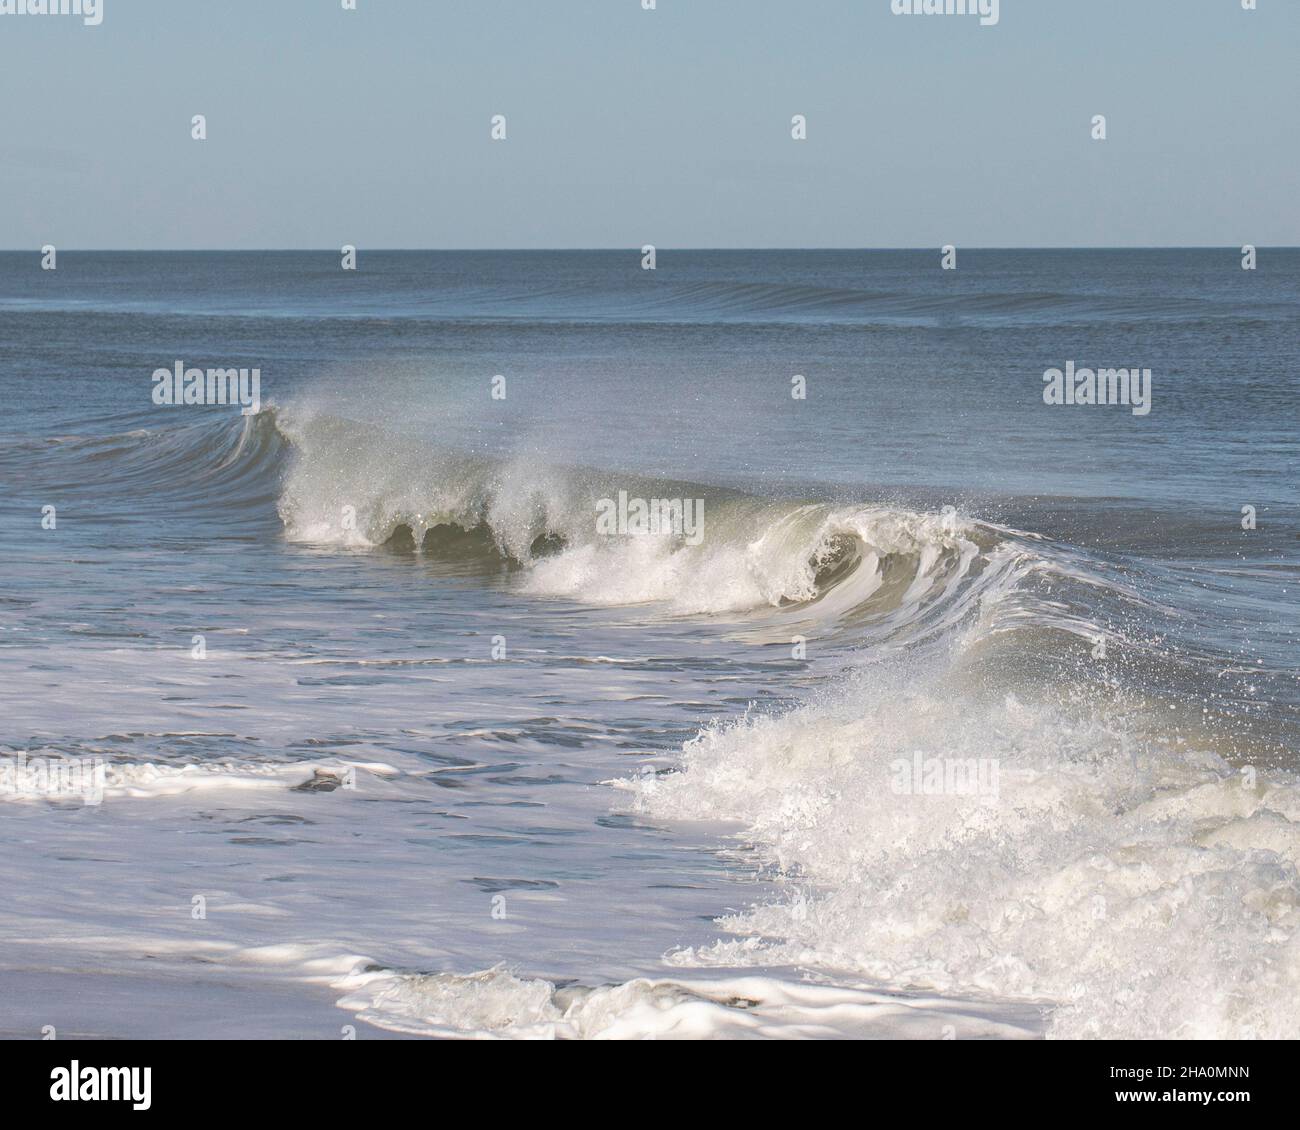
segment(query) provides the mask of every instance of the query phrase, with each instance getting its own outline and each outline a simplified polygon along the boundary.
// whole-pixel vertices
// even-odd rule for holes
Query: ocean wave
[[[722,920],[736,938],[672,955],[679,967],[793,965],[865,977],[884,985],[1041,1002],[1052,1009],[1049,1034],[1062,1037],[1293,1038],[1300,1034],[1293,1003],[1300,990],[1300,782],[1293,774],[1230,764],[1210,746],[1189,742],[1177,718],[1125,693],[1073,700],[1068,685],[1047,681],[1034,696],[995,693],[981,683],[981,667],[960,654],[945,668],[870,669],[789,713],[715,725],[687,744],[674,771],[622,781],[636,810],[655,820],[730,822],[785,880],[789,897]]]
[[[1159,678],[1172,690],[1201,695],[1207,706],[1257,715],[1260,685],[1285,696],[1295,671],[1271,653],[1290,654],[1263,629],[1255,647],[1269,647],[1269,664],[1252,671],[1239,654],[1216,651],[1213,623],[1203,623],[1180,605],[1188,578],[1158,562],[1103,554],[945,507],[923,511],[881,501],[766,497],[711,485],[551,463],[542,457],[489,458],[295,406],[267,405],[253,417],[224,414],[177,426],[27,440],[20,453],[29,474],[44,486],[77,483],[105,516],[142,497],[212,528],[215,537],[280,538],[302,547],[389,555],[472,580],[503,578],[519,592],[596,606],[638,608],[647,616],[723,616],[756,640],[791,645],[798,636],[836,637],[882,657],[904,647],[948,639],[962,627],[989,641],[1008,633],[1042,662],[1105,636],[1115,677]],[[697,505],[699,535],[610,533],[598,524],[603,505],[621,497]],[[1024,655],[1004,648],[999,663],[1024,667]]]
[[[1028,543],[1010,547],[1000,528],[963,518],[952,508],[930,514],[882,505],[765,499],[715,487],[541,464],[535,460],[491,461],[433,449],[426,444],[377,435],[333,418],[278,419],[294,450],[278,506],[288,540],[307,544],[418,553],[429,559],[470,561],[485,569],[513,571],[520,589],[534,595],[567,598],[594,605],[657,605],[675,614],[740,614],[766,610],[785,611],[791,628],[801,618],[821,624],[865,618],[887,625],[936,618],[939,607],[960,614],[1007,573],[1026,566]],[[619,496],[695,503],[702,522],[695,540],[682,529],[656,534],[608,533],[597,522],[603,506]]]
[[[0,470],[21,468],[24,477],[47,490],[73,493],[92,498],[105,508],[145,498],[185,500],[194,513],[226,517],[232,508],[246,510],[273,500],[278,494],[278,475],[286,453],[285,442],[275,423],[275,411],[270,408],[250,417],[203,409],[196,422],[127,428],[121,431],[22,438],[21,442],[0,442]]]

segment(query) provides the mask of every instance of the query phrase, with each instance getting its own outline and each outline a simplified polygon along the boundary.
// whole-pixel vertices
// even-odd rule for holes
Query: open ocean
[[[335,1037],[342,1033],[531,1036],[1300,1037],[1300,251],[1261,249],[1258,271],[1242,271],[1238,250],[964,251],[954,272],[932,251],[660,251],[652,272],[635,249],[617,252],[364,252],[354,273],[325,253],[61,253],[54,272],[34,253],[0,253],[0,754],[15,772],[0,801],[0,1034]],[[1044,403],[1044,371],[1068,366],[1151,369],[1149,408]],[[154,371],[184,367],[259,369],[259,407],[154,404]],[[604,531],[600,508],[621,499],[678,499],[701,519],[696,537]],[[101,796],[16,787],[34,765],[100,766]]]

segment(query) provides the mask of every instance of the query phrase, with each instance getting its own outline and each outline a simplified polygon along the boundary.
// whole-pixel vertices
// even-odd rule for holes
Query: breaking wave
[[[657,820],[731,821],[785,881],[788,897],[723,920],[736,938],[671,955],[679,967],[802,966],[847,973],[876,983],[944,993],[1041,1002],[1052,1009],[1049,1034],[1062,1037],[1296,1038],[1295,1001],[1300,988],[1300,781],[1293,773],[1230,763],[1182,717],[1132,694],[1089,698],[1065,684],[999,696],[980,684],[978,665],[964,655],[941,672],[871,669],[789,713],[711,726],[686,746],[674,771],[623,781],[638,811]],[[956,764],[981,783],[994,788],[955,788],[947,769]]]
[[[476,563],[481,569],[513,572],[524,591],[600,605],[658,604],[678,614],[743,614],[775,609],[824,623],[857,617],[900,624],[946,620],[1013,568],[1020,558],[997,527],[963,519],[952,510],[928,514],[882,505],[772,500],[688,482],[668,482],[526,461],[500,462],[432,450],[423,444],[386,437],[382,443],[367,440],[355,425],[320,417],[303,423],[281,422],[296,454],[287,473],[279,506],[287,538],[302,543],[417,553],[432,561]],[[602,533],[597,520],[602,501],[612,502],[621,493],[634,498],[686,500],[700,507],[700,537],[677,533],[613,536]]]

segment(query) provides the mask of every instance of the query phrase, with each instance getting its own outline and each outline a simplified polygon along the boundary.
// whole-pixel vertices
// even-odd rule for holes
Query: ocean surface
[[[1261,249],[1258,270],[1242,271],[1239,250],[960,252],[958,270],[941,270],[939,251],[671,252],[643,271],[640,252],[365,252],[348,272],[335,253],[60,253],[54,272],[33,252],[0,254],[0,751],[12,774],[0,798],[0,1034],[294,1037],[479,1036],[1299,1037],[1300,995],[1300,251]],[[1044,371],[1067,367],[1150,369],[1150,413],[1126,405],[1045,404]],[[258,368],[259,405],[155,404],[155,369]],[[654,535],[601,527],[602,507],[679,499],[701,522]],[[101,790],[40,788],[36,766],[79,765]]]

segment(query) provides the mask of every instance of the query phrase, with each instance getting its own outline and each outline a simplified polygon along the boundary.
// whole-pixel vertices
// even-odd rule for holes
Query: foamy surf
[[[397,1032],[453,1039],[600,1040],[637,1039],[1015,1039],[1032,1037],[1041,1029],[1036,1009],[1011,1005],[951,1000],[919,994],[894,994],[758,975],[691,979],[638,979],[614,985],[561,988],[546,980],[520,977],[500,967],[471,974],[406,974],[363,968],[332,984],[345,993],[339,1005],[369,1024]]]
[[[262,762],[214,759],[189,763],[125,762],[102,757],[70,756],[40,751],[0,754],[4,772],[0,772],[0,800],[31,803],[48,802],[100,804],[107,799],[139,799],[173,797],[191,794],[210,794],[217,797],[227,793],[292,790],[322,792],[355,787],[358,772],[378,777],[396,777],[400,771],[386,764],[326,758],[283,762]]]
[[[1124,717],[1116,703],[1065,705],[972,695],[956,669],[943,678],[887,676],[875,668],[819,701],[782,715],[711,727],[687,745],[675,771],[625,780],[638,811],[661,820],[731,822],[784,879],[789,896],[722,920],[737,938],[672,953],[670,963],[679,967],[792,965],[858,974],[878,984],[1041,1003],[1050,1010],[1049,1035],[1059,1037],[1296,1038],[1300,971],[1300,781],[1287,772],[1259,774],[1230,765],[1212,751],[1157,736],[1161,718]],[[982,762],[996,765],[995,788],[952,789],[943,772],[956,761],[977,782]]]

